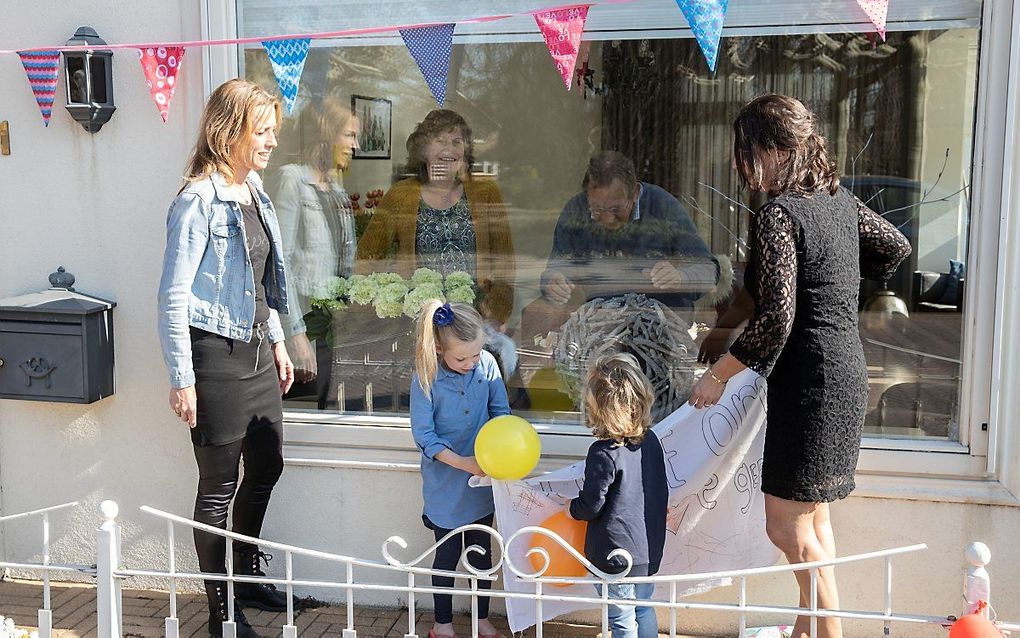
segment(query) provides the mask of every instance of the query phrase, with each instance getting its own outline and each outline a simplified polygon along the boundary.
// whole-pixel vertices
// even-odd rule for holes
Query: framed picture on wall
[[[352,110],[359,120],[360,124],[360,130],[358,138],[358,148],[353,151],[353,158],[360,159],[391,159],[392,107],[392,101],[387,99],[352,95]]]

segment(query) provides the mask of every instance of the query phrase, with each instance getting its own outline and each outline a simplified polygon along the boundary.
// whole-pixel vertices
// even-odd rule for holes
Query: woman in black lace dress
[[[767,193],[771,199],[751,218],[751,255],[745,279],[756,306],[755,315],[731,349],[709,369],[695,387],[689,402],[699,408],[716,403],[730,377],[748,367],[768,378],[768,415],[762,480],[769,537],[791,563],[832,559],[835,551],[828,504],[851,494],[868,396],[866,366],[858,329],[858,290],[861,276],[885,280],[911,251],[908,239],[839,184],[837,171],[816,128],[813,114],[796,98],[768,94],[745,105],[735,121],[735,165],[744,183],[751,189]],[[824,608],[838,608],[838,597],[832,568],[818,572],[818,604]],[[820,619],[819,636],[842,636],[838,618]],[[810,574],[798,572],[801,606],[810,603]],[[793,638],[809,635],[809,618],[798,617]]]

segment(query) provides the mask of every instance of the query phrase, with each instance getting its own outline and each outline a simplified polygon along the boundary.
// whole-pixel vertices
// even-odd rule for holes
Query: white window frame
[[[1020,224],[1011,222],[1009,213],[1020,214],[1020,164],[1016,147],[1020,137],[1017,108],[1020,62],[1020,32],[1020,0],[985,0],[982,11],[974,136],[968,281],[995,281],[997,286],[968,284],[966,291],[961,370],[960,442],[921,441],[865,437],[858,467],[857,496],[901,498],[1020,506],[1020,438],[1011,419],[1020,412],[1020,360],[1010,354],[1020,352],[1020,328],[1014,326],[1020,315],[1020,251],[1007,248],[1020,246]],[[285,457],[289,464],[300,465],[417,471],[419,454],[412,441],[407,416],[356,416],[286,411]],[[590,440],[587,430],[578,425],[538,424],[544,448],[541,469],[554,467],[583,458]],[[237,38],[237,0],[200,0],[203,38]],[[239,46],[203,47],[205,95],[222,82],[238,75]]]

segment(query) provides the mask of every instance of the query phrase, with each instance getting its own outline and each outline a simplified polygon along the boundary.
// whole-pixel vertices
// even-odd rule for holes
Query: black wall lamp
[[[112,69],[113,51],[91,49],[83,51],[63,51],[66,94],[66,108],[75,121],[79,122],[90,133],[97,133],[103,125],[109,121],[116,108],[114,104]],[[65,43],[69,46],[95,46],[107,44],[92,27],[80,26],[73,37]]]

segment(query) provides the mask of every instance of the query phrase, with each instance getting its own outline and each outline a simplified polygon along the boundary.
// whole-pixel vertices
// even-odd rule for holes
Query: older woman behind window
[[[517,364],[516,349],[511,339],[504,334],[505,325],[512,312],[514,296],[515,263],[510,229],[504,204],[498,187],[492,180],[472,179],[473,148],[472,131],[462,116],[452,110],[438,109],[430,112],[407,139],[408,168],[415,176],[396,183],[384,196],[358,245],[356,270],[363,273],[392,271],[408,277],[419,267],[427,267],[446,275],[455,271],[465,271],[474,278],[479,296],[476,304],[486,321],[486,347],[498,357],[505,378],[512,376]]]
[[[358,245],[356,269],[360,272],[393,271],[409,277],[419,266],[431,268],[445,275],[458,270],[466,271],[474,277],[480,294],[480,311],[489,321],[501,328],[512,312],[515,267],[510,228],[500,191],[493,181],[472,179],[473,146],[471,129],[461,115],[451,110],[432,110],[417,126],[407,141],[408,168],[415,176],[396,183],[384,196]]]

